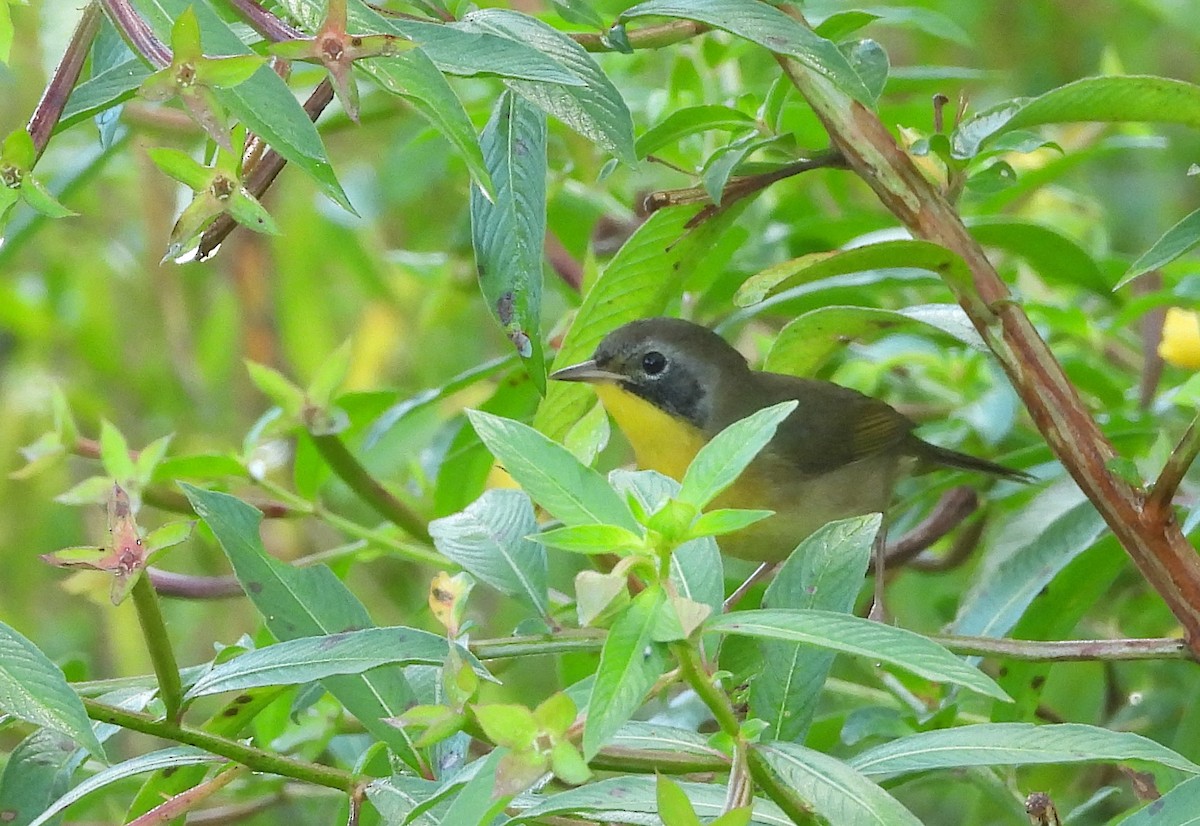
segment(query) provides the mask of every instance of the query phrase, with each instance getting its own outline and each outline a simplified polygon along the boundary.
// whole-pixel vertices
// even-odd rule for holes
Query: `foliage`
[[[1200,113],[1199,23],[1178,4],[998,4],[729,0],[363,3],[359,0],[100,0],[86,5],[0,0],[0,437],[6,467],[0,591],[0,821],[178,823],[189,811],[240,822],[785,824],[1044,823],[1174,823],[1194,813],[1200,763],[1195,662],[1200,652],[1198,427],[1200,328],[1194,169]],[[712,325],[768,370],[827,378],[885,399],[921,423],[922,437],[1031,472],[1035,483],[990,482],[978,507],[959,487],[988,482],[951,471],[904,480],[888,513],[887,623],[865,619],[878,513],[830,524],[804,541],[764,585],[747,564],[720,556],[721,537],[771,514],[713,507],[796,403],[765,408],[710,440],[680,481],[625,467],[631,454],[586,386],[546,381],[550,369],[587,359],[604,334],[628,319],[677,314]]]

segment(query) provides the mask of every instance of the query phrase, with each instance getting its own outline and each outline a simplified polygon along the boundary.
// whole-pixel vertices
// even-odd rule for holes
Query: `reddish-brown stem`
[[[960,524],[978,508],[978,496],[971,487],[959,486],[944,493],[928,517],[908,532],[887,545],[884,562],[887,568],[892,568],[905,564],[943,537]]]
[[[69,42],[65,52],[30,119],[27,128],[34,144],[36,156],[41,156],[78,80],[92,43],[99,28],[101,17],[101,8],[93,1],[87,6]]]
[[[127,0],[99,0],[111,22],[131,46],[133,50],[156,68],[161,69],[171,64],[172,58],[171,50],[160,40]]]
[[[307,37],[305,33],[295,28],[265,8],[255,0],[228,0],[231,6],[240,13],[247,23],[267,39],[273,42],[279,42],[298,39],[303,39]]]
[[[948,248],[965,262],[972,278],[965,284],[947,278],[947,283],[1003,367],[1034,422],[1062,464],[1093,503],[1149,583],[1160,594],[1184,629],[1193,651],[1200,654],[1200,560],[1168,512],[1146,512],[1142,492],[1109,471],[1107,464],[1117,454],[1087,411],[1079,395],[958,214],[914,164],[875,114],[833,86],[825,77],[790,59],[779,57],[783,69],[826,127],[834,147],[843,153],[850,166],[876,194],[884,205],[918,237]],[[784,11],[804,20],[791,6]]]
[[[1145,508],[1145,513],[1148,519],[1160,523],[1166,523],[1172,519],[1171,507],[1174,496],[1186,473],[1200,453],[1200,416],[1193,420],[1168,459],[1147,498]]]
[[[261,198],[287,163],[273,148],[263,152],[254,167],[247,171],[243,183],[247,190],[256,198]],[[196,253],[196,260],[203,260],[213,254],[237,224],[229,214],[223,212],[201,236]],[[318,84],[304,104],[304,108],[311,120],[315,120],[333,99],[333,87],[329,80],[325,79]]]

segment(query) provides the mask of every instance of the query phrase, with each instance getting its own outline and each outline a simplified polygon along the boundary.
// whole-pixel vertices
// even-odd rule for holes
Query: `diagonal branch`
[[[1183,627],[1193,652],[1200,653],[1200,560],[1173,520],[1145,512],[1142,492],[1110,472],[1106,464],[1117,455],[1087,411],[1074,387],[955,210],[923,175],[874,113],[850,98],[819,73],[780,55],[780,65],[828,130],[834,148],[842,151],[850,166],[876,194],[884,205],[918,237],[944,246],[962,258],[971,272],[970,284],[947,279],[947,284],[995,355],[1049,446],[1092,502],[1150,584],[1161,595]],[[804,23],[803,17],[793,7],[783,9]]]

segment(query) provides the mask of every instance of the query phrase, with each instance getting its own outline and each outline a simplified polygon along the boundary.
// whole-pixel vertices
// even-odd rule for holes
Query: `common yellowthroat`
[[[1028,482],[1026,474],[989,461],[928,443],[912,433],[916,424],[884,402],[830,382],[752,370],[743,356],[716,333],[695,323],[673,318],[650,318],[630,322],[607,335],[590,360],[553,372],[550,379],[592,383],[601,401],[633,447],[638,465],[680,480],[698,450],[726,426],[762,408],[790,399],[799,400],[798,408],[780,424],[773,439],[735,483],[713,503],[716,508],[770,508],[776,515],[719,540],[723,550],[736,557],[770,563],[785,558],[802,540],[829,521],[886,510],[897,477],[929,464],[974,471]]]

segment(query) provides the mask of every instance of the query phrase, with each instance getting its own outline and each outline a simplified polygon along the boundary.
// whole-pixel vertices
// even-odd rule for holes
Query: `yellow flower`
[[[1165,317],[1162,338],[1158,348],[1159,355],[1169,364],[1187,369],[1200,370],[1200,314],[1172,307],[1168,309]]]

